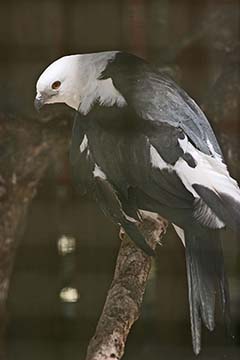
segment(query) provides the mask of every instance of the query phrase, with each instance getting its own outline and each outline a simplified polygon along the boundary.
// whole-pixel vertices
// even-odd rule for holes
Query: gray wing
[[[214,133],[206,117],[202,111],[192,98],[172,80],[155,73],[151,73],[148,77],[140,81],[133,99],[132,98],[134,106],[138,114],[146,119],[154,121],[160,121],[168,124],[174,127],[178,127],[182,129],[197,148],[201,151],[207,154],[212,154],[213,150],[218,154],[222,156],[221,150]],[[143,94],[146,87],[147,96]]]
[[[139,216],[135,212],[131,213],[135,218],[128,217],[123,208],[117,192],[110,182],[106,179],[94,174],[94,171],[96,164],[88,145],[88,140],[85,140],[86,134],[84,127],[84,122],[82,122],[79,113],[77,113],[74,120],[70,151],[70,160],[72,167],[74,181],[78,187],[79,191],[83,194],[88,193],[92,198],[98,202],[102,211],[116,223],[120,224],[128,235],[135,241],[137,245],[149,255],[153,256],[154,252],[145,240],[143,235],[138,228],[136,224],[136,220]]]
[[[190,96],[175,83],[175,81],[151,66],[141,59],[132,55],[124,53],[118,53],[115,58],[108,66],[103,74],[103,78],[111,77],[116,88],[123,95],[129,106],[141,118],[149,122],[160,123],[165,123],[175,128],[181,128],[195,147],[204,153],[214,155],[215,152],[222,157],[222,152],[212,129],[206,117],[199,107]]]

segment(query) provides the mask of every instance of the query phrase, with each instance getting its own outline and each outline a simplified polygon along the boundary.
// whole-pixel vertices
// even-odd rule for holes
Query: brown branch
[[[151,265],[151,258],[138,248],[134,244],[125,234],[122,241],[116,264],[115,272],[113,280],[107,296],[103,311],[97,326],[96,332],[89,345],[86,360],[104,360],[121,359],[124,353],[125,344],[129,333],[134,322],[138,319],[143,298]],[[167,227],[167,221],[159,217],[154,219],[145,213],[141,227],[144,234],[150,245],[154,249],[162,236],[165,232]]]

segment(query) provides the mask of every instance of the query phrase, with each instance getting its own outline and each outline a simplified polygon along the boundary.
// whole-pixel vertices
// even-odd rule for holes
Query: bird
[[[154,254],[137,225],[141,220],[141,210],[162,216],[174,227],[184,246],[185,251],[189,306],[193,351],[199,355],[201,348],[201,331],[203,323],[211,332],[215,326],[215,309],[216,297],[220,299],[222,313],[226,323],[230,324],[230,301],[228,281],[225,270],[221,234],[225,226],[237,231],[240,227],[240,190],[236,181],[230,175],[222,152],[213,130],[206,116],[194,100],[169,76],[155,65],[140,57],[124,51],[105,51],[93,53],[68,55],[60,58],[49,65],[40,75],[36,84],[35,106],[38,111],[44,104],[64,103],[75,110],[70,150],[70,161],[72,165],[74,179],[82,193],[89,193],[108,217],[121,226],[133,241],[148,255]]]

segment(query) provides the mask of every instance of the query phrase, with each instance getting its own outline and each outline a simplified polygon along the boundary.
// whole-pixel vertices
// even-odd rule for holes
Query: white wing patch
[[[188,145],[188,140],[187,136],[183,136],[185,137],[182,139],[178,139],[178,142],[184,153],[187,151]]]
[[[216,153],[216,151],[215,151],[213,146],[208,138],[207,139],[207,143],[208,147],[214,158],[219,159],[221,162],[222,160],[222,159],[220,155],[221,154]]]
[[[96,163],[93,171],[93,173],[94,177],[98,177],[104,180],[108,179],[107,178],[105,174],[97,164]]]
[[[226,166],[223,162],[221,156],[214,151],[208,139],[210,151],[214,154],[212,156],[205,154],[195,148],[188,140],[186,135],[184,139],[179,140],[179,144],[185,153],[189,153],[194,159],[196,163],[196,167],[191,167],[183,158],[179,158],[174,165],[168,164],[164,161],[154,146],[150,144],[150,160],[153,167],[161,169],[167,169],[170,171],[175,171],[188,191],[193,195],[196,200],[195,203],[194,217],[203,224],[211,228],[223,228],[225,225],[208,206],[205,202],[201,201],[200,197],[193,187],[194,184],[198,184],[208,188],[215,192],[216,194],[223,193],[227,194],[235,199],[235,200],[240,202],[240,190],[236,181],[230,176]]]
[[[82,143],[80,145],[80,151],[81,153],[84,152],[85,148],[86,149],[88,145],[88,140],[86,135],[85,133]]]
[[[199,196],[191,185],[198,184],[206,187],[218,194],[218,192],[227,194],[235,199],[240,202],[240,190],[236,181],[230,176],[226,166],[222,161],[221,157],[217,153],[215,157],[207,155],[198,150],[189,142],[184,150],[189,153],[193,157],[197,164],[195,168],[189,166],[185,160],[181,158],[176,162],[173,168],[179,176],[187,189],[192,193],[195,198],[199,198]]]

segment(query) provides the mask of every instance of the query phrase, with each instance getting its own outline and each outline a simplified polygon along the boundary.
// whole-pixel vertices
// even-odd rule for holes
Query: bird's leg
[[[148,223],[151,229],[154,229],[155,237],[159,239],[157,242],[159,245],[163,245],[162,240],[167,230],[168,225],[168,221],[164,218],[159,215],[159,214],[147,211],[142,211],[141,209],[140,213],[143,220],[139,225],[140,229],[144,228],[145,230],[145,224]]]
[[[119,233],[119,237],[121,241],[123,240],[126,234],[126,233],[122,226],[120,226]]]
[[[138,226],[140,230],[145,230],[146,224],[147,223],[148,223],[151,230],[154,229],[155,235],[159,240],[156,242],[160,245],[163,245],[162,241],[163,237],[167,231],[168,221],[159,215],[159,214],[147,211],[140,211],[140,213],[141,221],[137,222],[137,226]],[[120,241],[121,239],[122,242],[126,235],[126,233],[122,226],[120,226],[119,235]]]

